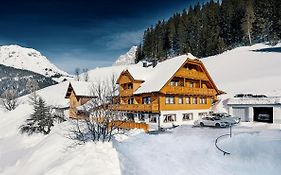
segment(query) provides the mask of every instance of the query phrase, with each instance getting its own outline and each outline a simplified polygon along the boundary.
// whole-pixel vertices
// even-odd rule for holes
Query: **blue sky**
[[[66,0],[49,0],[40,2],[28,0],[22,1],[15,0],[9,1],[1,2],[0,11],[0,45],[13,44],[18,44],[27,47],[32,47],[39,51],[50,59],[56,65],[67,72],[72,73],[76,67],[92,69],[90,68],[105,66],[110,66],[119,55],[125,53],[132,45],[136,45],[141,42],[143,33],[146,28],[154,24],[159,20],[166,19],[176,12],[180,12],[191,4],[197,3],[198,0],[142,0],[138,1],[134,0],[108,0],[98,1],[82,0],[78,1]]]

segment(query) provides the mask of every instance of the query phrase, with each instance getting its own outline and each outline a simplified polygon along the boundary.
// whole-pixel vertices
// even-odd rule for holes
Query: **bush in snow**
[[[51,130],[51,126],[52,128],[54,125],[54,118],[51,114],[50,111],[50,107],[47,106],[45,101],[40,97],[35,101],[34,106],[34,112],[25,122],[20,128],[21,133],[26,133],[29,135],[33,134],[34,133],[38,133],[49,134]]]
[[[1,97],[2,99],[2,104],[6,110],[7,109],[9,111],[15,110],[18,105],[17,100],[18,95],[17,91],[12,89],[13,90],[8,90],[7,88],[6,92],[5,90]]]

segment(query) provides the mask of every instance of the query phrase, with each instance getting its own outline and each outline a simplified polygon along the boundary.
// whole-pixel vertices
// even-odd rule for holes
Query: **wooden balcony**
[[[163,91],[167,94],[177,94],[190,95],[194,95],[211,96],[215,96],[217,93],[215,89],[199,88],[194,88],[179,86],[168,86],[163,89]]]
[[[158,109],[158,104],[117,104],[115,105],[110,105],[111,109],[118,111],[124,111],[141,112],[153,112],[157,113],[159,112]]]
[[[120,96],[132,96],[133,94],[133,89],[127,89],[125,90],[121,90],[120,92]]]
[[[202,72],[190,70],[184,69],[180,69],[176,74],[177,77],[187,78],[191,79],[200,80],[208,80],[208,78],[206,74]]]

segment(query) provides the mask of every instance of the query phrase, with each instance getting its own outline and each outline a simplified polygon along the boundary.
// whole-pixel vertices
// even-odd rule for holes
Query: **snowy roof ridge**
[[[196,58],[193,55],[189,54],[187,55],[183,55],[172,58],[159,63],[153,68],[148,69],[144,72],[143,73],[143,79],[145,82],[141,84],[140,88],[135,91],[134,94],[148,93],[152,92],[156,92],[160,91],[162,87],[166,84],[169,79],[173,76],[183,63],[187,61],[188,58],[192,59]],[[133,73],[132,76],[135,78]]]
[[[246,97],[236,98],[238,97],[234,98],[230,98],[228,101],[228,105],[236,105],[243,104],[247,105],[256,104],[281,104],[281,97],[279,96],[272,96],[270,97],[264,97],[256,98]]]
[[[92,97],[93,95],[91,91],[92,85],[92,83],[91,82],[79,81],[70,81],[70,84],[73,89],[74,93],[75,91],[76,96]]]

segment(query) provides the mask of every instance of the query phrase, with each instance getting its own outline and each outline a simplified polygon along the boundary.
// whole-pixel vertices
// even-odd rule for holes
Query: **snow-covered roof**
[[[243,97],[241,98],[230,98],[227,103],[229,105],[257,105],[274,104],[281,104],[281,97],[268,97],[256,98],[246,97],[248,98]]]
[[[106,83],[106,86],[110,88],[112,86],[110,83],[114,74],[116,81],[121,73],[126,70],[130,73],[135,80],[142,80],[144,81],[134,94],[148,93],[153,92],[158,92],[165,84],[176,72],[184,62],[188,59],[197,59],[191,54],[187,54],[189,55],[184,55],[175,57],[159,63],[154,67],[151,66],[147,67],[143,67],[143,64],[141,63],[130,65],[113,66],[109,67],[97,68],[92,70],[88,72],[89,77],[89,81],[95,83]],[[80,76],[83,77],[83,74]]]
[[[70,84],[74,91],[77,97],[78,96],[91,97],[93,96],[91,90],[92,86],[93,86],[91,82],[76,81],[72,81],[71,83],[70,81]]]
[[[140,88],[136,91],[135,92],[134,94],[139,94],[144,93],[155,92],[160,91],[160,90],[166,83],[176,72],[180,67],[188,58],[190,59],[194,59],[195,57],[190,54],[186,55],[184,55],[172,58],[157,64],[154,68],[147,69],[147,70],[140,75],[139,76],[139,72],[133,71],[128,70],[134,78],[137,79],[144,80],[145,82],[141,84]],[[135,77],[137,73],[138,78],[135,78]]]

